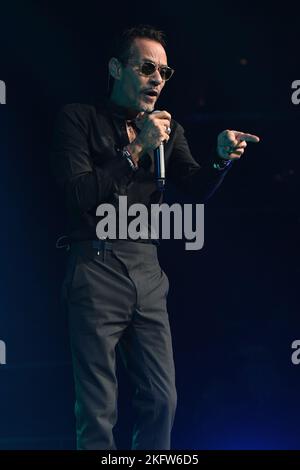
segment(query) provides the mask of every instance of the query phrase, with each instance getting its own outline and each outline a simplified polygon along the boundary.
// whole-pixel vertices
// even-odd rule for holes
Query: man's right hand
[[[133,142],[127,146],[129,149],[136,164],[145,152],[146,153],[159,147],[160,143],[164,141],[167,142],[170,137],[167,131],[170,128],[171,116],[167,111],[159,111],[151,114],[143,112],[138,115],[135,121],[137,126],[140,130],[139,134]]]
[[[163,141],[168,141],[170,137],[166,130],[170,127],[171,115],[166,111],[158,111],[158,112],[147,114],[149,113],[141,113],[137,116],[136,121],[136,125],[141,129],[140,133],[137,138],[137,140],[141,145],[144,149],[145,152],[156,149]]]
[[[138,142],[141,144],[145,151],[145,152],[156,149],[160,144],[161,142],[169,140],[169,135],[166,130],[170,127],[171,115],[166,111],[159,111],[154,113],[149,114],[144,112],[139,114],[135,120],[137,127],[141,130],[137,138]]]

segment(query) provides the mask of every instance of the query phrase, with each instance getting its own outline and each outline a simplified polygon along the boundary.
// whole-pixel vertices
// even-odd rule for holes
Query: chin
[[[152,104],[148,103],[142,103],[141,106],[141,111],[145,112],[150,113],[154,110],[155,106],[155,103]]]

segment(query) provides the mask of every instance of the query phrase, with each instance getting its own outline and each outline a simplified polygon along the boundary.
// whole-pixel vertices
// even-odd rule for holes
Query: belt
[[[76,252],[74,253],[90,252],[91,254],[96,252],[99,254],[100,251],[112,251],[113,249],[113,243],[105,240],[86,240],[84,241],[72,242],[70,245],[71,251]]]
[[[92,247],[97,250],[108,250],[112,251],[113,247],[113,243],[105,240],[100,240],[100,239],[98,240],[93,240],[92,243]]]
[[[102,240],[87,240],[83,241],[73,242],[70,245],[71,252],[78,253],[78,254],[83,253],[88,253],[88,251],[91,255],[94,253],[100,254],[100,252],[113,251],[113,245],[119,240],[113,241]],[[157,243],[142,243],[131,241],[132,244],[143,245],[152,245],[157,246]],[[126,240],[121,240],[124,241]]]
[[[58,238],[56,242],[56,248],[64,248],[68,251],[71,247],[75,248],[80,246],[81,248],[86,247],[90,249],[99,250],[97,251],[104,250],[108,250],[113,251],[113,244],[119,240],[109,241],[100,239],[94,240],[70,241],[68,237],[64,235]],[[156,246],[160,245],[159,241],[155,239],[139,241],[127,240],[134,243],[152,244]],[[65,239],[65,242],[62,243],[60,242]],[[124,241],[126,240],[121,240]]]

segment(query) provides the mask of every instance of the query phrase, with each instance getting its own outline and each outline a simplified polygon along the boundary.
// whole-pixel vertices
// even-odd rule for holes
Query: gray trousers
[[[63,287],[63,295],[68,314],[76,398],[75,411],[78,449],[116,449],[113,430],[117,420],[117,406],[118,386],[116,372],[116,347],[120,349],[121,356],[134,387],[133,403],[135,419],[132,440],[132,449],[170,449],[170,437],[175,414],[177,397],[175,383],[175,373],[170,329],[166,301],[169,285],[167,276],[161,269],[157,256],[157,247],[152,244],[139,243],[127,241],[116,241],[110,244],[106,243],[100,249],[95,247],[95,242],[82,242],[72,245]]]

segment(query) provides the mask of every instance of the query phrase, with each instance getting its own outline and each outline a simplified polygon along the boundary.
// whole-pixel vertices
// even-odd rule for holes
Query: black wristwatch
[[[138,170],[138,166],[135,163],[133,159],[131,154],[127,148],[128,147],[124,147],[122,151],[122,155],[128,162],[130,166],[133,171],[137,171]]]

